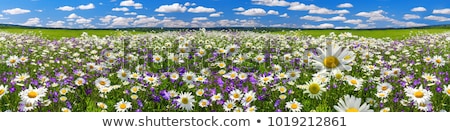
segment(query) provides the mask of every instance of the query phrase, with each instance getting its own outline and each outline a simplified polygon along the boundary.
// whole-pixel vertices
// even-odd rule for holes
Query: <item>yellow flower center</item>
[[[262,81],[266,82],[270,79],[266,77],[262,79],[264,80]]]
[[[426,58],[427,61],[430,61],[432,59],[430,58]]]
[[[440,61],[442,60],[438,59],[437,58],[436,63],[440,63],[439,64],[442,62]]]
[[[182,53],[185,53],[187,51],[184,49],[180,49],[181,54]]]
[[[421,91],[416,91],[415,93],[414,91],[414,96],[417,98],[422,98],[424,95],[425,94]]]
[[[99,84],[102,85],[106,85],[106,82],[104,81],[100,81]]]
[[[2,95],[6,92],[5,91],[4,89],[0,89],[0,95]]]
[[[291,72],[290,75],[291,77],[295,77],[296,75],[296,73],[295,72]]]
[[[132,92],[137,92],[139,90],[135,87],[133,87],[132,90]]]
[[[230,52],[234,52],[235,50],[235,48],[230,48],[229,50]]]
[[[334,76],[336,76],[336,79],[341,79],[342,78],[342,74],[338,73]]]
[[[240,94],[237,93],[233,94],[233,97],[237,99],[238,97],[239,99],[239,95]]]
[[[297,109],[298,107],[299,106],[295,103],[294,103],[292,104],[291,105],[291,109]]]
[[[286,90],[286,88],[285,87],[281,87],[280,89],[281,90],[279,91],[284,93]]]
[[[154,79],[153,77],[149,77],[148,79],[151,83],[152,81],[153,83]]]
[[[237,76],[235,75],[237,74],[234,73],[230,74],[231,79],[232,78],[235,78]]]
[[[207,104],[207,102],[202,102],[202,106],[206,106]]]
[[[66,89],[62,89],[61,92],[62,93],[64,94],[68,92],[67,91]]]
[[[187,80],[192,80],[193,77],[191,76],[187,76]]]
[[[353,79],[349,82],[351,82],[351,84],[356,85],[357,84],[357,80]]]
[[[262,59],[263,58],[259,57],[258,56],[257,61],[262,61]]]
[[[246,102],[248,102],[252,101],[253,97],[252,96],[248,96],[246,99]]]
[[[319,93],[320,89],[320,88],[319,84],[315,83],[312,83],[311,85],[310,83],[309,90],[311,93],[311,94],[315,94]]]
[[[30,91],[28,94],[28,97],[31,98],[36,98],[38,95],[38,93],[34,91]]]
[[[386,86],[382,86],[381,90],[382,88],[382,91],[385,91],[389,88]]]
[[[355,108],[351,107],[352,108],[349,108],[345,111],[348,112],[359,112],[359,110]]]
[[[398,74],[398,71],[397,70],[392,73],[397,74]]]
[[[102,109],[106,108],[105,107],[105,104],[101,104],[98,106]]]
[[[197,80],[202,81],[204,80],[203,77],[198,77]]]
[[[174,79],[178,77],[176,75],[172,75],[173,80]]]
[[[338,59],[336,57],[332,56],[327,56],[329,57],[326,57],[323,61],[324,66],[327,68],[336,68],[340,63]]]
[[[385,94],[384,93],[380,93],[379,96],[381,97],[385,97]]]
[[[220,96],[215,95],[217,96],[213,97],[217,100],[220,99]]]
[[[202,55],[204,54],[204,51],[199,51],[199,54]]]
[[[127,75],[124,71],[121,75],[122,77],[126,77]]]
[[[450,89],[448,89],[447,92],[447,94],[450,94]],[[1,91],[0,93],[1,95]]]
[[[224,63],[220,63],[219,66],[220,67],[225,67],[225,64]]]
[[[344,58],[344,60],[348,60],[352,57],[350,55],[346,55]]]
[[[15,63],[17,61],[15,59],[11,59],[10,62],[11,63]]]
[[[158,57],[155,58],[156,61],[160,61],[162,59]]]
[[[183,99],[182,97],[181,103],[186,104],[188,104],[188,98],[184,97]]]
[[[308,60],[306,59],[303,60],[304,63],[308,63]]]
[[[123,103],[119,105],[120,110],[121,109],[125,109],[126,108],[126,104],[124,103]]]
[[[228,110],[229,109],[233,108],[233,104],[229,103],[227,106]]]

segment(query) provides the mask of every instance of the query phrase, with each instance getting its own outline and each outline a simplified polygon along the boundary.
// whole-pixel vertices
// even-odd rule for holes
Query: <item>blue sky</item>
[[[450,24],[450,3],[443,0],[432,0],[428,1],[422,0],[352,0],[305,0],[301,1],[287,0],[101,0],[5,0],[0,1],[0,23],[30,26],[69,28],[112,28],[135,27],[283,27],[306,28],[375,28],[398,27],[411,27],[433,25]]]

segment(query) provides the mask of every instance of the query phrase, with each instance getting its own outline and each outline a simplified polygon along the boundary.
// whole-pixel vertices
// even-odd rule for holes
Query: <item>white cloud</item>
[[[213,8],[209,8],[201,6],[199,6],[195,8],[190,8],[189,7],[188,12],[195,13],[211,13],[217,11]]]
[[[165,14],[157,14],[157,16],[165,16]]]
[[[348,26],[338,26],[340,27],[335,27],[335,29],[350,29],[350,27]]]
[[[71,19],[76,19],[81,17],[79,16],[74,13],[73,13],[68,16],[64,18]]]
[[[160,22],[162,23],[161,24],[165,27],[185,27],[189,25],[189,23],[187,22],[185,22],[181,20],[175,20],[171,18],[166,18]]]
[[[224,20],[220,20],[216,22],[218,26],[223,27],[258,27],[263,26],[263,25],[254,20],[237,20],[239,19],[234,20],[222,19]]]
[[[327,20],[330,21],[345,21],[346,19],[346,17],[342,16],[337,16],[333,17]]]
[[[161,5],[159,8],[155,9],[155,12],[172,13],[170,12],[184,12],[188,9],[184,6],[183,6],[178,3],[174,3],[171,5]]]
[[[223,12],[216,12],[218,13],[213,13],[208,16],[211,17],[220,17],[222,13],[223,15]]]
[[[101,20],[100,21],[104,23],[110,23],[111,20],[117,18],[117,16],[108,15],[99,19]]]
[[[78,6],[78,9],[83,10],[88,10],[96,8],[95,7],[93,3],[90,3],[86,5],[82,5]]]
[[[405,27],[416,27],[427,26],[427,24],[424,24],[412,22],[406,22],[395,20],[391,20],[392,23],[398,26]]]
[[[125,0],[124,2],[123,0],[120,4],[120,6],[132,6],[136,9],[142,9],[143,7],[144,6],[140,3],[136,3],[132,0]]]
[[[286,13],[283,14],[278,17],[289,18],[288,14]]]
[[[337,16],[330,18],[325,18],[317,16],[313,16],[307,15],[306,16],[300,17],[300,19],[314,21],[345,21],[346,19],[345,17],[341,16]]]
[[[370,26],[367,24],[359,24],[354,28],[359,29],[366,29],[375,28],[375,26]]]
[[[272,15],[278,15],[280,13],[277,11],[273,10],[269,10],[267,13],[267,14]]]
[[[43,10],[34,10],[37,12],[43,12]]]
[[[41,26],[40,23],[40,19],[36,17],[34,18],[30,18],[24,23],[21,25],[28,26]]]
[[[185,6],[195,6],[197,4],[195,3],[186,2],[184,5]]]
[[[133,20],[135,19],[131,18],[118,17],[113,19],[111,25],[109,26],[113,27],[116,26],[120,26],[124,27],[129,26],[129,23],[135,21]]]
[[[321,8],[317,9],[309,10],[309,12],[307,13],[312,14],[346,14],[350,12],[347,10],[332,10],[325,8]]]
[[[450,21],[450,18],[439,16],[429,15],[431,16],[424,17],[424,19],[437,21],[441,22]]]
[[[258,8],[253,8],[246,10],[242,12],[236,14],[239,14],[247,16],[262,16],[266,15],[266,11],[264,9]]]
[[[237,7],[239,8],[234,8],[233,11],[244,11],[246,10],[242,7]]]
[[[364,12],[360,12],[355,15],[358,16],[369,18],[368,21],[368,22],[379,21],[386,21],[391,19],[383,15],[383,14],[387,13],[382,10],[376,10],[378,11]]]
[[[23,14],[28,13],[31,11],[29,10],[18,8],[15,8],[11,9],[3,10],[2,12],[6,14],[12,15]]]
[[[46,24],[48,27],[59,28],[64,28],[65,26],[64,27],[65,22],[63,21],[50,21]]]
[[[301,26],[304,28],[312,29],[310,28],[315,29],[325,29],[334,28],[334,25],[329,23],[324,23],[317,26],[315,25],[309,25],[307,24]]]
[[[191,19],[193,20],[191,21],[204,21],[209,19],[206,17],[195,17]]]
[[[66,11],[70,11],[75,10],[75,8],[70,6],[63,6],[56,9],[57,10]]]
[[[421,17],[417,15],[411,14],[405,14],[403,17],[403,19],[407,20],[414,19],[420,19]]]
[[[354,6],[350,3],[342,3],[344,4],[340,4],[336,7],[341,8],[351,8]]]
[[[426,11],[426,8],[422,7],[414,7],[416,8],[412,8],[411,11],[416,12],[421,12]]]
[[[137,15],[137,13],[135,12],[126,12],[128,13],[124,13],[124,15]]]
[[[309,5],[306,5],[302,3],[296,2],[292,2],[294,3],[291,3],[289,8],[287,9],[290,10],[299,10],[301,11],[312,10],[320,8],[318,7],[317,6],[313,4]]]
[[[431,13],[436,14],[450,14],[450,8],[447,8],[443,9],[437,9],[433,10],[433,12]]]
[[[360,19],[350,19],[352,20],[348,20],[344,21],[344,23],[348,23],[358,25],[356,24],[361,24],[362,22],[362,20]]]
[[[125,7],[120,7],[122,8],[113,8],[112,11],[121,11],[125,12],[129,11],[129,9]]]
[[[135,20],[132,24],[132,25],[140,27],[154,27],[158,25],[160,21],[160,20],[154,17],[149,17],[151,18],[145,17],[140,17],[139,19]]]
[[[92,22],[92,20],[90,19],[86,19],[81,17],[79,18],[75,21],[75,22],[79,24],[88,24]]]
[[[252,3],[258,5],[273,6],[289,6],[290,4],[289,2],[282,0],[252,0]]]

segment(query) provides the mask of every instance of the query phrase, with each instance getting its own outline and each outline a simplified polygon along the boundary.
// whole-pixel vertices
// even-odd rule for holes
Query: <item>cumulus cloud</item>
[[[335,29],[350,29],[350,27],[348,26],[338,26],[340,27],[335,27]]]
[[[422,7],[414,7],[416,8],[412,8],[411,11],[416,12],[421,12],[426,11],[426,8]]]
[[[450,8],[447,8],[443,9],[437,9],[433,10],[433,12],[431,13],[436,14],[448,14],[446,15],[450,14]]]
[[[340,4],[336,7],[341,8],[351,8],[354,6],[350,3],[342,3],[344,4]]]
[[[246,10],[242,7],[237,7],[239,8],[234,8],[233,11],[244,11]]]
[[[313,4],[309,5],[307,5],[302,3],[296,2],[292,2],[294,3],[291,3],[289,8],[287,9],[290,10],[298,10],[302,11],[311,10],[318,9],[319,7]]]
[[[193,20],[191,21],[204,21],[209,19],[206,17],[195,17],[191,19]]]
[[[317,22],[322,21],[345,21],[346,19],[346,17],[341,16],[337,16],[330,18],[324,18],[319,16],[315,16],[305,15],[307,16],[300,17],[300,19],[314,21],[319,21]]]
[[[356,24],[361,24],[362,22],[362,20],[360,19],[350,19],[352,20],[348,20],[344,21],[344,23],[348,23],[358,25]]]
[[[68,21],[74,21],[74,19],[82,18],[74,13],[71,14],[69,16],[65,17],[67,20]]]
[[[129,11],[129,9],[125,7],[120,7],[122,8],[113,8],[112,11],[121,11],[125,12]]]
[[[312,14],[346,14],[350,12],[347,10],[332,10],[325,8],[319,8],[317,9],[309,10],[309,12],[307,13]]]
[[[359,16],[369,18],[368,21],[368,22],[379,21],[388,20],[390,19],[382,14],[385,14],[386,12],[382,10],[376,10],[378,11],[364,12],[360,12],[355,15],[355,16]]]
[[[18,8],[15,8],[11,9],[3,10],[2,12],[6,14],[12,15],[23,14],[31,12],[30,11],[30,10]]]
[[[79,4],[78,9],[83,10],[88,10],[96,8],[95,7],[93,3],[90,3],[86,5],[80,5]]]
[[[101,22],[106,23],[110,23],[110,21],[118,17],[116,16],[110,15],[106,15],[108,16],[105,16],[99,19]]]
[[[195,3],[186,2],[184,5],[185,6],[195,6],[197,4]]]
[[[407,20],[416,19],[420,19],[421,17],[417,15],[411,14],[405,14],[403,17],[403,19]]]
[[[211,13],[217,11],[213,8],[209,8],[201,6],[199,6],[195,8],[190,8],[189,7],[188,12],[195,13]]]
[[[63,21],[49,21],[46,25],[46,26],[56,28],[64,28],[65,26],[64,27],[65,22]]]
[[[437,21],[441,22],[450,21],[450,18],[445,17],[441,16],[437,16],[432,15],[425,17],[424,18],[424,19]]]
[[[159,8],[155,9],[155,12],[172,13],[173,12],[184,12],[188,9],[186,7],[178,3],[174,3],[171,5],[161,5]]]
[[[79,24],[88,24],[92,22],[92,19],[88,19],[80,17],[81,18],[76,19],[76,21],[75,22]]]
[[[119,26],[125,27],[129,26],[129,23],[134,21],[134,19],[132,18],[116,17],[118,18],[114,18],[112,21],[112,22],[110,26],[112,27],[117,26],[121,27]]]
[[[283,14],[278,17],[289,18],[288,14],[286,13]]]
[[[124,13],[124,15],[137,15],[137,13],[135,12],[126,12],[128,13]]]
[[[218,13],[213,13],[208,16],[211,17],[220,17],[222,13],[223,15],[223,12],[216,12]]]
[[[133,7],[136,9],[142,9],[143,7],[144,6],[140,3],[136,3],[132,0],[124,0],[126,1],[122,1],[120,4],[120,6],[124,6]]]
[[[252,0],[252,3],[258,5],[273,6],[289,6],[290,4],[289,2],[282,0]]]
[[[30,18],[24,23],[21,25],[28,26],[41,26],[40,23],[40,19],[36,17],[32,18]]]
[[[317,25],[311,25],[307,24],[301,26],[304,28],[311,29],[330,29],[334,28],[334,25],[329,23],[325,23],[321,24],[316,26]]]
[[[247,16],[264,16],[266,15],[266,11],[264,9],[258,8],[253,8],[246,10],[242,12],[236,14],[239,14]]]
[[[140,27],[154,27],[158,25],[161,20],[158,19],[154,17],[150,17],[150,18],[143,16],[139,17],[138,18],[138,19],[133,22],[132,25]]]
[[[269,10],[267,13],[267,14],[272,15],[278,15],[280,13],[277,11],[273,10]]]
[[[61,6],[63,7],[59,7],[55,10],[67,11],[71,11],[75,10],[75,8],[70,6]]]

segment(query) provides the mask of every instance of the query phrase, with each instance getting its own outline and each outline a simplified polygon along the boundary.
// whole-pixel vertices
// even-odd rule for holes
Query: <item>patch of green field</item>
[[[72,29],[74,30],[68,29],[34,29],[14,28],[7,28],[1,29],[0,27],[0,31],[3,31],[11,33],[24,33],[40,35],[45,38],[50,39],[59,39],[63,37],[80,37],[83,32],[85,32],[89,34],[90,35],[95,35],[101,37],[103,37],[109,35],[118,35],[119,33],[115,30],[78,30]],[[134,32],[133,30],[132,34],[143,33],[141,32]]]
[[[435,29],[431,28],[429,29],[391,29],[381,30],[383,29],[377,30],[306,30],[294,31],[294,34],[299,35],[310,35],[314,37],[317,37],[323,35],[327,35],[332,32],[336,33],[334,34],[339,34],[345,32],[349,32],[353,34],[353,35],[369,37],[376,38],[382,38],[389,37],[393,39],[402,39],[406,38],[411,35],[414,35],[418,33],[433,33],[431,34],[438,33],[449,32],[450,30],[450,29]],[[274,33],[285,34],[289,34],[289,31],[279,31]]]

